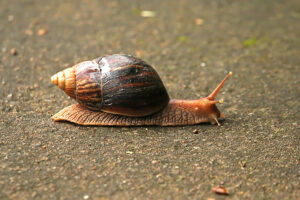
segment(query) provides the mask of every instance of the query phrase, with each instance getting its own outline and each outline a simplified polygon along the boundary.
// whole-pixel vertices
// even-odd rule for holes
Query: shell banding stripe
[[[75,79],[75,70],[72,66],[72,68],[68,68],[63,71],[62,70],[64,77],[64,81],[63,81],[64,83],[63,88],[59,86],[60,88],[64,90],[66,94],[70,96],[70,97],[75,99],[76,98],[75,95],[76,80]]]
[[[92,110],[100,110],[102,106],[101,87],[101,71],[97,63],[96,62],[92,62],[88,61],[90,62],[84,62],[77,66],[76,71],[76,100],[88,108]]]
[[[105,88],[105,92],[127,88],[144,86],[153,84],[153,82],[157,81],[156,73],[149,71],[147,71],[139,66],[135,65],[130,65],[132,66],[127,66],[123,68],[119,68],[111,71],[110,74],[113,78],[106,76],[102,76],[103,80],[103,84],[102,87]],[[146,94],[142,94],[143,96]]]

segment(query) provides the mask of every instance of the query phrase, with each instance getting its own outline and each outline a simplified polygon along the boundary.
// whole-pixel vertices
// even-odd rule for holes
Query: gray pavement
[[[300,199],[300,134],[299,130],[300,92],[300,0],[236,1],[226,0],[200,1],[172,0],[137,1],[102,1],[84,0],[68,1],[0,0],[0,199],[190,199]],[[75,102],[50,82],[51,75],[78,62],[113,53],[125,53],[141,57],[156,68],[172,98],[193,99],[203,97],[211,92],[229,70],[234,73],[217,98],[224,98],[224,103],[218,107],[227,116],[220,127],[209,124],[179,127],[140,127],[130,128],[108,127],[84,127],[68,123],[53,123],[50,118],[54,113]],[[211,189],[218,185],[226,187],[230,194],[225,196],[215,194]],[[197,127],[200,134],[192,134]]]

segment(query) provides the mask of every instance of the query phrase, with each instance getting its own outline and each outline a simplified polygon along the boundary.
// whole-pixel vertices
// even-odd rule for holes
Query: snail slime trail
[[[149,125],[166,126],[192,125],[207,122],[220,125],[218,118],[225,116],[218,110],[216,104],[224,101],[214,99],[226,81],[233,74],[229,72],[226,76],[210,95],[204,98],[193,100],[170,99],[165,87],[157,72],[151,66],[141,59],[128,55],[115,54],[98,58],[90,61],[86,61],[79,63],[56,74],[51,77],[51,81],[61,89],[69,96],[79,103],[64,108],[51,118],[55,121],[67,121],[82,125],[111,126],[145,126]]]

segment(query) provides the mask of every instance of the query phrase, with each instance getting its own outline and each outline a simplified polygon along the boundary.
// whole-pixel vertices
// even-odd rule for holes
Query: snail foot
[[[91,111],[82,106],[78,104],[74,104],[72,105],[67,107],[63,109],[57,113],[53,116],[52,115],[52,120],[55,121],[67,121],[78,124],[83,125],[102,125],[96,120],[102,118],[106,115],[106,113],[100,112]]]

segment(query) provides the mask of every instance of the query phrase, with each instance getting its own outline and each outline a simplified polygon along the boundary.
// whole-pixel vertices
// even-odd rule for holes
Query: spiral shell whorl
[[[75,99],[76,81],[76,75],[74,67],[71,67],[59,72],[51,77],[51,82],[56,85],[66,93],[70,97]]]

